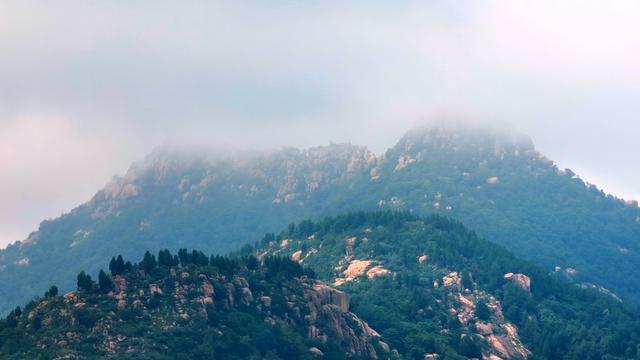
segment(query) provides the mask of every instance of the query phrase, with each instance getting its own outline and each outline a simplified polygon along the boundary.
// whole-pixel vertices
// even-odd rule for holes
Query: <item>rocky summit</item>
[[[311,359],[320,357],[335,358],[382,358],[390,356],[388,346],[380,340],[380,335],[365,322],[349,310],[350,300],[348,295],[308,276],[298,264],[285,259],[270,258],[258,263],[255,258],[231,259],[216,257],[209,258],[195,251],[175,261],[171,255],[157,265],[150,262],[148,257],[142,263],[121,269],[112,266],[112,276],[102,277],[97,285],[90,279],[77,290],[61,296],[50,293],[29,303],[20,313],[14,312],[1,324],[0,357],[4,359],[220,359]]]

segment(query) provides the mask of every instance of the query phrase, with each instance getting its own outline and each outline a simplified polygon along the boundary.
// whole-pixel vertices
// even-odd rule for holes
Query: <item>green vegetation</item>
[[[291,224],[279,234],[268,233],[262,240],[227,257],[180,249],[175,255],[165,249],[155,255],[147,251],[139,263],[125,262],[121,256],[111,258],[109,274],[100,270],[97,284],[83,271],[77,277],[77,292],[60,297],[53,286],[44,296],[12,311],[0,323],[0,359],[50,359],[63,356],[86,358],[211,359],[310,359],[317,349],[326,358],[370,358],[374,350],[379,358],[424,359],[427,354],[438,355],[440,359],[461,359],[493,355],[516,359],[640,359],[640,312],[599,291],[583,289],[561,277],[551,275],[529,262],[520,260],[501,246],[484,240],[455,220],[435,215],[424,218],[405,212],[382,211],[370,213],[360,212]],[[344,295],[315,290],[315,277],[336,285],[351,296],[351,308],[342,311]],[[381,337],[369,335],[372,327]]]
[[[383,339],[409,359],[422,359],[425,353],[439,353],[453,358],[455,353],[471,356],[481,349],[488,350],[487,340],[479,336],[475,324],[491,318],[496,329],[496,311],[488,309],[486,302],[493,296],[507,321],[517,326],[520,337],[528,349],[533,352],[532,359],[639,359],[640,334],[640,313],[607,295],[582,289],[562,279],[551,276],[533,264],[518,259],[502,247],[482,239],[458,222],[438,216],[422,218],[406,213],[385,212],[361,213],[330,217],[318,222],[304,221],[277,235],[269,234],[254,249],[247,247],[242,253],[265,253],[298,257],[322,279],[331,282],[341,277],[349,262],[356,260],[373,261],[369,268],[378,265],[388,269],[392,275],[370,277],[363,275],[340,286],[352,296],[352,310],[382,334]],[[462,324],[452,313],[461,314],[465,307],[458,301],[460,294],[476,301],[475,317]],[[525,274],[531,279],[530,291],[504,277],[509,273]],[[444,286],[442,279],[453,271],[461,275],[459,288]]]
[[[289,222],[353,211],[389,209],[410,211],[421,216],[437,213],[460,220],[483,237],[502,245],[520,257],[534,262],[550,273],[559,265],[558,275],[579,283],[587,282],[606,287],[627,302],[640,302],[640,208],[605,194],[594,186],[586,184],[569,170],[562,171],[536,151],[528,139],[515,139],[481,130],[433,130],[417,129],[409,133],[382,157],[375,158],[366,148],[344,144],[306,150],[287,149],[266,154],[194,155],[167,148],[154,151],[146,160],[133,166],[125,178],[117,178],[90,201],[57,219],[44,221],[27,242],[14,244],[0,251],[0,313],[5,314],[17,305],[44,291],[54,282],[64,291],[74,288],[74,277],[81,269],[92,275],[114,254],[120,253],[126,258],[141,258],[146,249],[198,248],[207,253],[221,254],[236,250],[264,234],[285,228]]]
[[[266,258],[260,263],[253,257],[231,259],[218,256],[204,256],[202,252],[181,250],[174,258],[168,250],[159,251],[157,263],[154,255],[147,253],[141,262],[128,267],[112,266],[114,280],[102,270],[97,285],[84,272],[78,275],[78,291],[59,297],[53,287],[44,297],[33,300],[22,310],[18,307],[0,322],[0,359],[52,359],[57,358],[106,359],[313,359],[312,346],[331,359],[360,358],[356,352],[348,356],[349,348],[331,336],[326,343],[307,337],[309,323],[304,317],[310,313],[304,291],[315,282],[299,264],[288,259]],[[328,324],[318,324],[319,332],[331,333]],[[111,264],[123,264],[120,256]],[[339,314],[352,321],[349,314]]]

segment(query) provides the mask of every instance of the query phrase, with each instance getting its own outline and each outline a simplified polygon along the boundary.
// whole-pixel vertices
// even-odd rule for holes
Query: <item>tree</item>
[[[95,284],[91,278],[91,276],[87,274],[83,271],[82,271],[78,274],[77,279],[77,286],[78,290],[82,290],[88,292],[92,291]]]
[[[482,358],[482,352],[478,344],[472,339],[471,335],[466,335],[461,338],[458,350],[463,355],[469,358]]]
[[[142,262],[140,264],[145,272],[149,272],[155,268],[156,268],[157,264],[156,260],[154,255],[153,255],[148,251],[146,251],[143,258]]]
[[[112,276],[120,275],[124,273],[125,271],[125,264],[123,259],[121,255],[118,255],[118,257],[112,257],[112,258],[109,264],[109,269],[111,273]]]
[[[176,265],[178,265],[174,263],[174,258],[168,249],[163,249],[165,250],[160,250],[158,254],[158,265],[161,267],[170,267]]]
[[[189,254],[186,248],[180,248],[178,252],[178,256],[180,263],[181,266],[184,267],[190,262],[189,255]]]
[[[475,310],[477,318],[484,321],[488,321],[490,318],[491,313],[484,299],[479,299],[476,304],[476,310]]]
[[[465,271],[463,273],[462,271],[461,282],[461,283],[464,289],[468,289],[472,290],[473,288],[473,283],[470,272]]]
[[[114,284],[110,276],[105,273],[104,270],[101,269],[99,273],[99,288],[101,292],[106,294],[114,288]]]
[[[58,295],[58,288],[54,285],[52,285],[49,289],[49,290],[45,292],[45,298],[54,297]]]
[[[110,271],[113,276],[117,275],[117,271],[116,266],[117,268],[116,262],[116,258],[114,257],[112,257],[109,263],[109,269]]]

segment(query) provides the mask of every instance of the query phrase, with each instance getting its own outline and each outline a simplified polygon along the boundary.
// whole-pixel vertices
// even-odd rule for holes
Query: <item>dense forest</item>
[[[425,353],[477,355],[490,349],[486,337],[474,335],[482,332],[488,319],[497,327],[496,309],[500,308],[505,321],[516,326],[521,340],[532,353],[529,359],[640,359],[639,344],[640,314],[636,308],[624,305],[611,296],[595,290],[585,290],[561,277],[553,275],[528,262],[520,260],[500,246],[480,238],[457,221],[435,215],[423,218],[406,213],[391,212],[359,213],[330,217],[318,222],[306,221],[291,225],[279,235],[269,234],[253,247],[244,247],[242,254],[280,255],[294,258],[314,270],[319,278],[337,284],[353,297],[353,310],[383,335],[383,339],[407,358],[422,359]],[[506,274],[522,274],[529,282],[526,287],[515,282]],[[464,318],[464,302],[470,299],[474,301],[473,315]],[[452,279],[452,271],[458,274],[458,284],[446,286],[447,278]],[[355,278],[353,271],[365,261],[369,262]],[[487,312],[487,303],[493,308]]]

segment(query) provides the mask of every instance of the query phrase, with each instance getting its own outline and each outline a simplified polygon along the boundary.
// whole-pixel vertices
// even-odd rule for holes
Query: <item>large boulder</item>
[[[531,280],[529,277],[523,274],[519,273],[513,274],[515,273],[508,273],[504,275],[505,279],[509,280],[520,287],[524,290],[528,292],[530,292]]]

